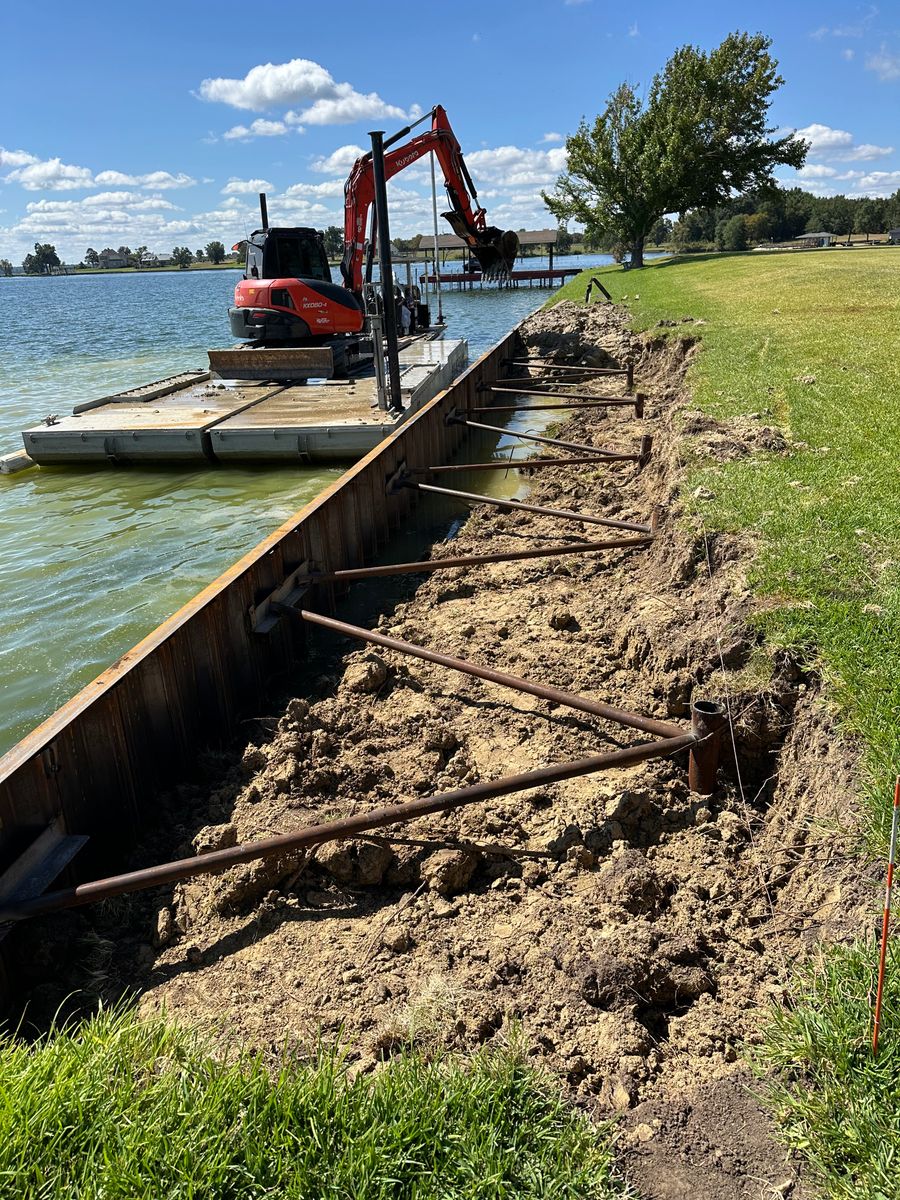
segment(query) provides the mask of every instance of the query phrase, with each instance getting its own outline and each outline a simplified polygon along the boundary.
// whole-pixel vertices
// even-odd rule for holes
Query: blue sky
[[[881,195],[900,189],[900,8],[830,1],[675,7],[653,0],[632,7],[600,0],[495,0],[411,3],[249,4],[244,0],[68,3],[47,0],[21,19],[14,45],[7,45],[0,87],[0,255],[18,263],[36,240],[52,240],[66,261],[79,261],[88,247],[146,244],[157,252],[219,238],[229,246],[255,225],[257,189],[269,191],[271,218],[278,223],[341,224],[342,179],[370,129],[402,126],[407,114],[441,103],[447,108],[492,224],[539,228],[550,221],[538,195],[564,167],[563,136],[601,109],[609,92],[623,79],[644,86],[680,42],[711,47],[736,27],[767,32],[786,81],[770,110],[774,127],[805,130],[814,146],[799,182],[814,192]],[[428,229],[431,198],[424,166],[400,174],[391,186],[392,232],[402,236]]]

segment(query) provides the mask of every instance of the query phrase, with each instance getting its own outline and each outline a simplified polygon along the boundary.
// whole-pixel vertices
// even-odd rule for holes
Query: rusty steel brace
[[[655,534],[655,526],[652,519],[650,524],[616,519],[534,505],[511,499],[504,499],[442,487],[437,485],[415,482],[407,474],[402,475],[398,472],[390,481],[390,490],[404,487],[432,494],[443,495],[471,504],[485,504],[499,508],[545,516],[555,519],[577,523],[592,524],[650,535]]]
[[[82,884],[21,901],[8,900],[0,910],[0,924],[14,922],[220,871],[229,867],[364,833],[369,830],[460,807],[465,805],[675,753],[692,745],[694,735],[687,733],[579,760],[572,761],[466,787],[453,792],[440,794],[304,828],[285,834]]]

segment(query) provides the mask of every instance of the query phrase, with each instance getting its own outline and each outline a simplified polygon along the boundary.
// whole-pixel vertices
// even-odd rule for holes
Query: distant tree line
[[[720,250],[745,250],[761,244],[787,242],[809,232],[828,232],[840,237],[856,234],[869,238],[900,227],[900,189],[888,198],[833,196],[816,196],[797,187],[787,189],[772,186],[733,197],[713,207],[692,208],[674,220],[668,217],[660,218],[646,237],[647,243],[655,246],[668,245],[682,252],[714,247]],[[585,250],[611,252],[620,259],[628,249],[614,233],[608,235],[591,228],[585,230],[582,239]]]
[[[768,189],[740,195],[713,208],[690,210],[673,223],[670,241],[679,250],[699,245],[713,245],[722,250],[744,250],[759,244],[789,241],[809,232],[828,232],[840,237],[859,234],[868,238],[900,226],[900,189],[888,198],[849,197],[840,195],[826,197],[813,195],[797,187],[788,189]]]
[[[49,243],[35,243],[33,253],[27,254],[22,262],[23,273],[31,275],[51,274],[63,266],[54,245]],[[179,267],[188,267],[194,262],[208,261],[217,265],[225,260],[226,254],[222,241],[213,240],[203,249],[192,251],[186,247],[175,247],[170,257]],[[127,246],[121,246],[113,253],[129,266],[138,269],[155,263],[156,256],[149,253],[147,246],[140,246],[133,250]],[[97,268],[101,265],[101,254],[89,247],[86,251],[80,267]],[[12,276],[15,270],[10,260],[2,258],[0,262],[0,276]]]

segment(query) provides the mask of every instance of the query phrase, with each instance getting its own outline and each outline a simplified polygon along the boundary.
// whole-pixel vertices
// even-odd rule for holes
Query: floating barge
[[[465,340],[420,338],[401,341],[399,352],[402,411],[396,414],[379,408],[375,370],[346,379],[314,378],[305,381],[273,379],[220,378],[213,370],[190,372],[75,406],[71,416],[49,417],[22,432],[25,451],[37,465],[91,462],[251,462],[281,460],[297,463],[351,461],[369,452],[437,394],[447,388],[466,366],[469,351]],[[216,365],[216,355],[255,354],[256,351],[210,352],[211,365]]]

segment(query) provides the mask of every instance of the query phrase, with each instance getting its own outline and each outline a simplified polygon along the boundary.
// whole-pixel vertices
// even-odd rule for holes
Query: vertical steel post
[[[391,262],[390,239],[383,145],[384,131],[370,131],[374,188],[374,203],[377,225],[379,264],[383,302],[382,319],[386,345],[391,407],[398,412],[402,412],[401,386],[398,353],[396,318],[393,289],[393,276]]]
[[[689,765],[689,786],[691,791],[703,795],[710,795],[715,791],[719,763],[722,734],[726,723],[725,708],[720,703],[709,701],[694,701],[691,706],[692,730],[697,740],[690,750]]]
[[[259,192],[259,200],[261,219],[262,230],[267,231],[269,227],[268,218],[266,192]]]
[[[438,227],[435,172],[434,163],[434,151],[429,154],[430,162],[432,193],[433,222],[434,258],[434,275],[438,306],[438,324],[443,326],[444,322],[442,307],[441,287],[438,243]]]

